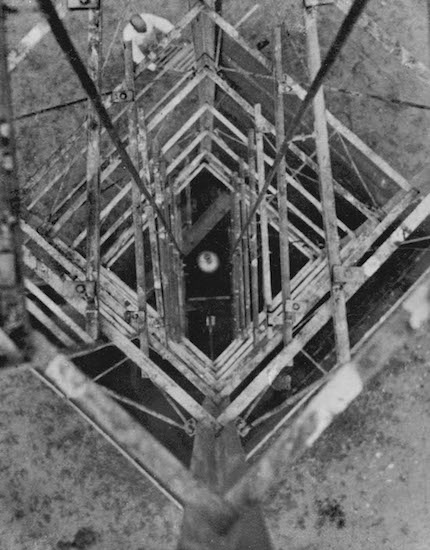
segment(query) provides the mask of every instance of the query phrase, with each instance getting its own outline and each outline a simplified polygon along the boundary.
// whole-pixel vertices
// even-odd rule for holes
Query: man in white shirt
[[[124,29],[123,34],[123,42],[132,41],[132,53],[134,62],[138,65],[144,60],[149,52],[156,44],[161,36],[165,35],[172,31],[174,27],[167,19],[146,13],[132,15],[129,22]],[[156,66],[152,62],[148,69],[155,70]]]

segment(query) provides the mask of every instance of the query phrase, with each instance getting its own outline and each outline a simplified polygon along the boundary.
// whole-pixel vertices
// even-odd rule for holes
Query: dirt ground
[[[369,550],[374,548],[392,550],[427,550],[430,537],[430,379],[428,366],[430,361],[429,323],[419,329],[397,328],[397,348],[384,351],[389,359],[383,371],[370,384],[359,398],[341,415],[297,465],[285,471],[275,491],[268,495],[263,505],[275,550]],[[0,392],[0,420],[2,444],[0,448],[0,550],[60,550],[71,549],[116,550],[123,547],[132,550],[166,550],[175,548],[182,514],[99,435],[35,377],[28,373],[3,377]]]
[[[265,508],[266,516],[276,548],[288,548],[294,550],[364,550],[376,548],[390,550],[427,550],[430,538],[430,407],[429,392],[430,388],[428,324],[415,334],[406,329],[401,350],[388,361],[382,373],[375,378],[356,401],[337,419],[313,448],[291,471],[287,471],[275,494],[268,496]]]
[[[285,474],[276,491],[265,499],[264,511],[276,549],[307,550],[428,550],[430,537],[430,448],[430,393],[428,325],[415,332],[405,330],[403,349],[389,360],[385,369],[356,402],[338,419],[299,464]],[[3,377],[0,386],[0,550],[119,550],[165,550],[174,549],[182,515],[113,448],[36,378],[29,373]],[[327,95],[330,109],[343,121],[406,177],[412,177],[423,168],[429,156],[429,112],[331,93]],[[411,70],[399,65],[374,41],[357,30],[330,79],[330,85],[430,104],[430,89]],[[45,39],[14,74],[15,111],[19,113],[82,95],[52,39]],[[22,176],[30,175],[82,120],[83,109],[75,108],[18,124]],[[396,36],[419,60],[428,62],[425,0],[370,1],[368,11],[385,31]],[[271,25],[285,15],[287,27],[300,46],[301,22],[298,0],[266,0],[242,31],[253,44],[271,33]],[[33,11],[36,1],[8,3],[26,6],[26,10],[9,20],[12,45],[40,19]],[[154,10],[152,1],[132,2],[134,6],[178,20],[185,9],[185,0],[162,0]],[[342,16],[330,7],[320,27],[323,48],[328,45]],[[122,2],[106,1],[108,29],[105,34],[107,45],[114,31]],[[255,2],[245,0],[226,3],[226,17],[236,22]],[[78,15],[68,19],[74,40],[84,49],[84,31]],[[107,67],[106,87],[117,82],[118,44]]]

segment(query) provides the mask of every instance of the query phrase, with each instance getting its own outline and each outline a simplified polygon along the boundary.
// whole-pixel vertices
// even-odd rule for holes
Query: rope
[[[250,212],[248,218],[243,226],[239,236],[233,245],[231,253],[234,254],[250,224],[253,217],[256,213],[270,185],[274,179],[281,163],[285,156],[289,147],[289,143],[293,136],[296,129],[316,96],[322,85],[324,80],[334,64],[342,48],[346,42],[362,12],[369,0],[355,0],[348,14],[342,24],[322,64],[290,126],[276,156],[274,163],[253,207]]]
[[[140,176],[120,138],[103,103],[96,87],[78,53],[66,29],[57,14],[51,0],[38,0],[39,5],[41,10],[49,22],[52,31],[57,42],[64,53],[80,82],[99,117],[102,124],[109,135],[124,165],[129,172],[139,189],[151,205],[165,229],[171,241],[182,256],[182,252],[160,209]]]
[[[76,105],[88,101],[88,97],[83,97],[77,99],[62,103],[57,104],[36,110],[22,114],[18,115],[14,118],[15,121],[19,121],[28,118],[49,112],[53,111],[60,110],[67,107]],[[101,95],[109,95],[113,92],[110,91],[101,93]]]

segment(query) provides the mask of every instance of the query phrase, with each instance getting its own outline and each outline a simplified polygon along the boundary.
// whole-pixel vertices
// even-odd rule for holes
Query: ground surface
[[[427,325],[415,333],[404,331],[405,346],[388,361],[385,370],[292,471],[286,471],[275,493],[267,497],[264,508],[276,549],[307,550],[387,549],[396,550],[428,550],[430,537],[429,483],[430,459],[430,379],[428,372],[430,349]],[[106,442],[30,373],[1,378],[0,390],[0,550],[62,550],[74,548],[100,550],[173,550],[182,515]],[[383,103],[331,94],[327,100],[332,111],[403,174],[411,178],[424,167],[429,151],[429,117],[425,111],[390,106]],[[356,32],[329,81],[332,85],[430,104],[429,89],[413,71],[397,64],[374,40]],[[14,74],[15,112],[20,113],[82,95],[52,39],[46,39]],[[32,174],[58,145],[82,120],[83,108],[74,108],[18,124],[22,176]],[[425,0],[397,0],[393,2],[370,2],[368,11],[385,31],[391,33],[422,61],[427,61]],[[273,23],[283,17],[300,48],[301,22],[298,1],[263,0],[260,9],[243,29],[252,44],[270,34]],[[27,6],[24,12],[10,19],[10,37],[13,44],[38,21],[34,1],[16,2],[10,4]],[[153,9],[153,2],[130,2],[141,11],[155,11],[176,21],[185,11],[186,0],[163,0]],[[323,47],[328,45],[342,16],[330,7],[320,28]],[[106,46],[111,40],[123,3],[106,1]],[[85,33],[81,15],[67,19],[74,39],[82,51],[85,47]],[[227,17],[236,22],[253,4],[250,0],[226,3]],[[106,88],[117,82],[119,43],[106,68]]]
[[[430,388],[428,324],[414,337],[408,330],[404,332],[405,342],[400,352],[389,360],[384,370],[346,412],[337,419],[299,464],[287,472],[275,495],[268,498],[265,509],[272,536],[279,548],[298,550],[361,550],[374,549],[399,550],[427,550],[430,538],[430,407],[429,392]]]
[[[413,332],[403,324],[396,327],[396,344],[387,338],[384,353],[388,359],[385,368],[346,412],[339,417],[323,436],[295,467],[285,471],[276,490],[266,496],[264,511],[276,550],[305,550],[427,550],[430,537],[430,344],[428,339],[429,323]],[[0,424],[1,428],[0,463],[0,550],[60,550],[71,549],[116,550],[123,547],[132,550],[174,550],[182,514],[155,489],[99,435],[48,389],[29,373],[3,377],[0,392]]]

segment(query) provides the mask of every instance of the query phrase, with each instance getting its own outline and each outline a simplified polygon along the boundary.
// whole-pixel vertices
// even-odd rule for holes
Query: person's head
[[[138,32],[142,33],[147,31],[147,26],[145,22],[142,17],[138,14],[133,14],[131,18],[130,17],[130,22],[133,28]]]

